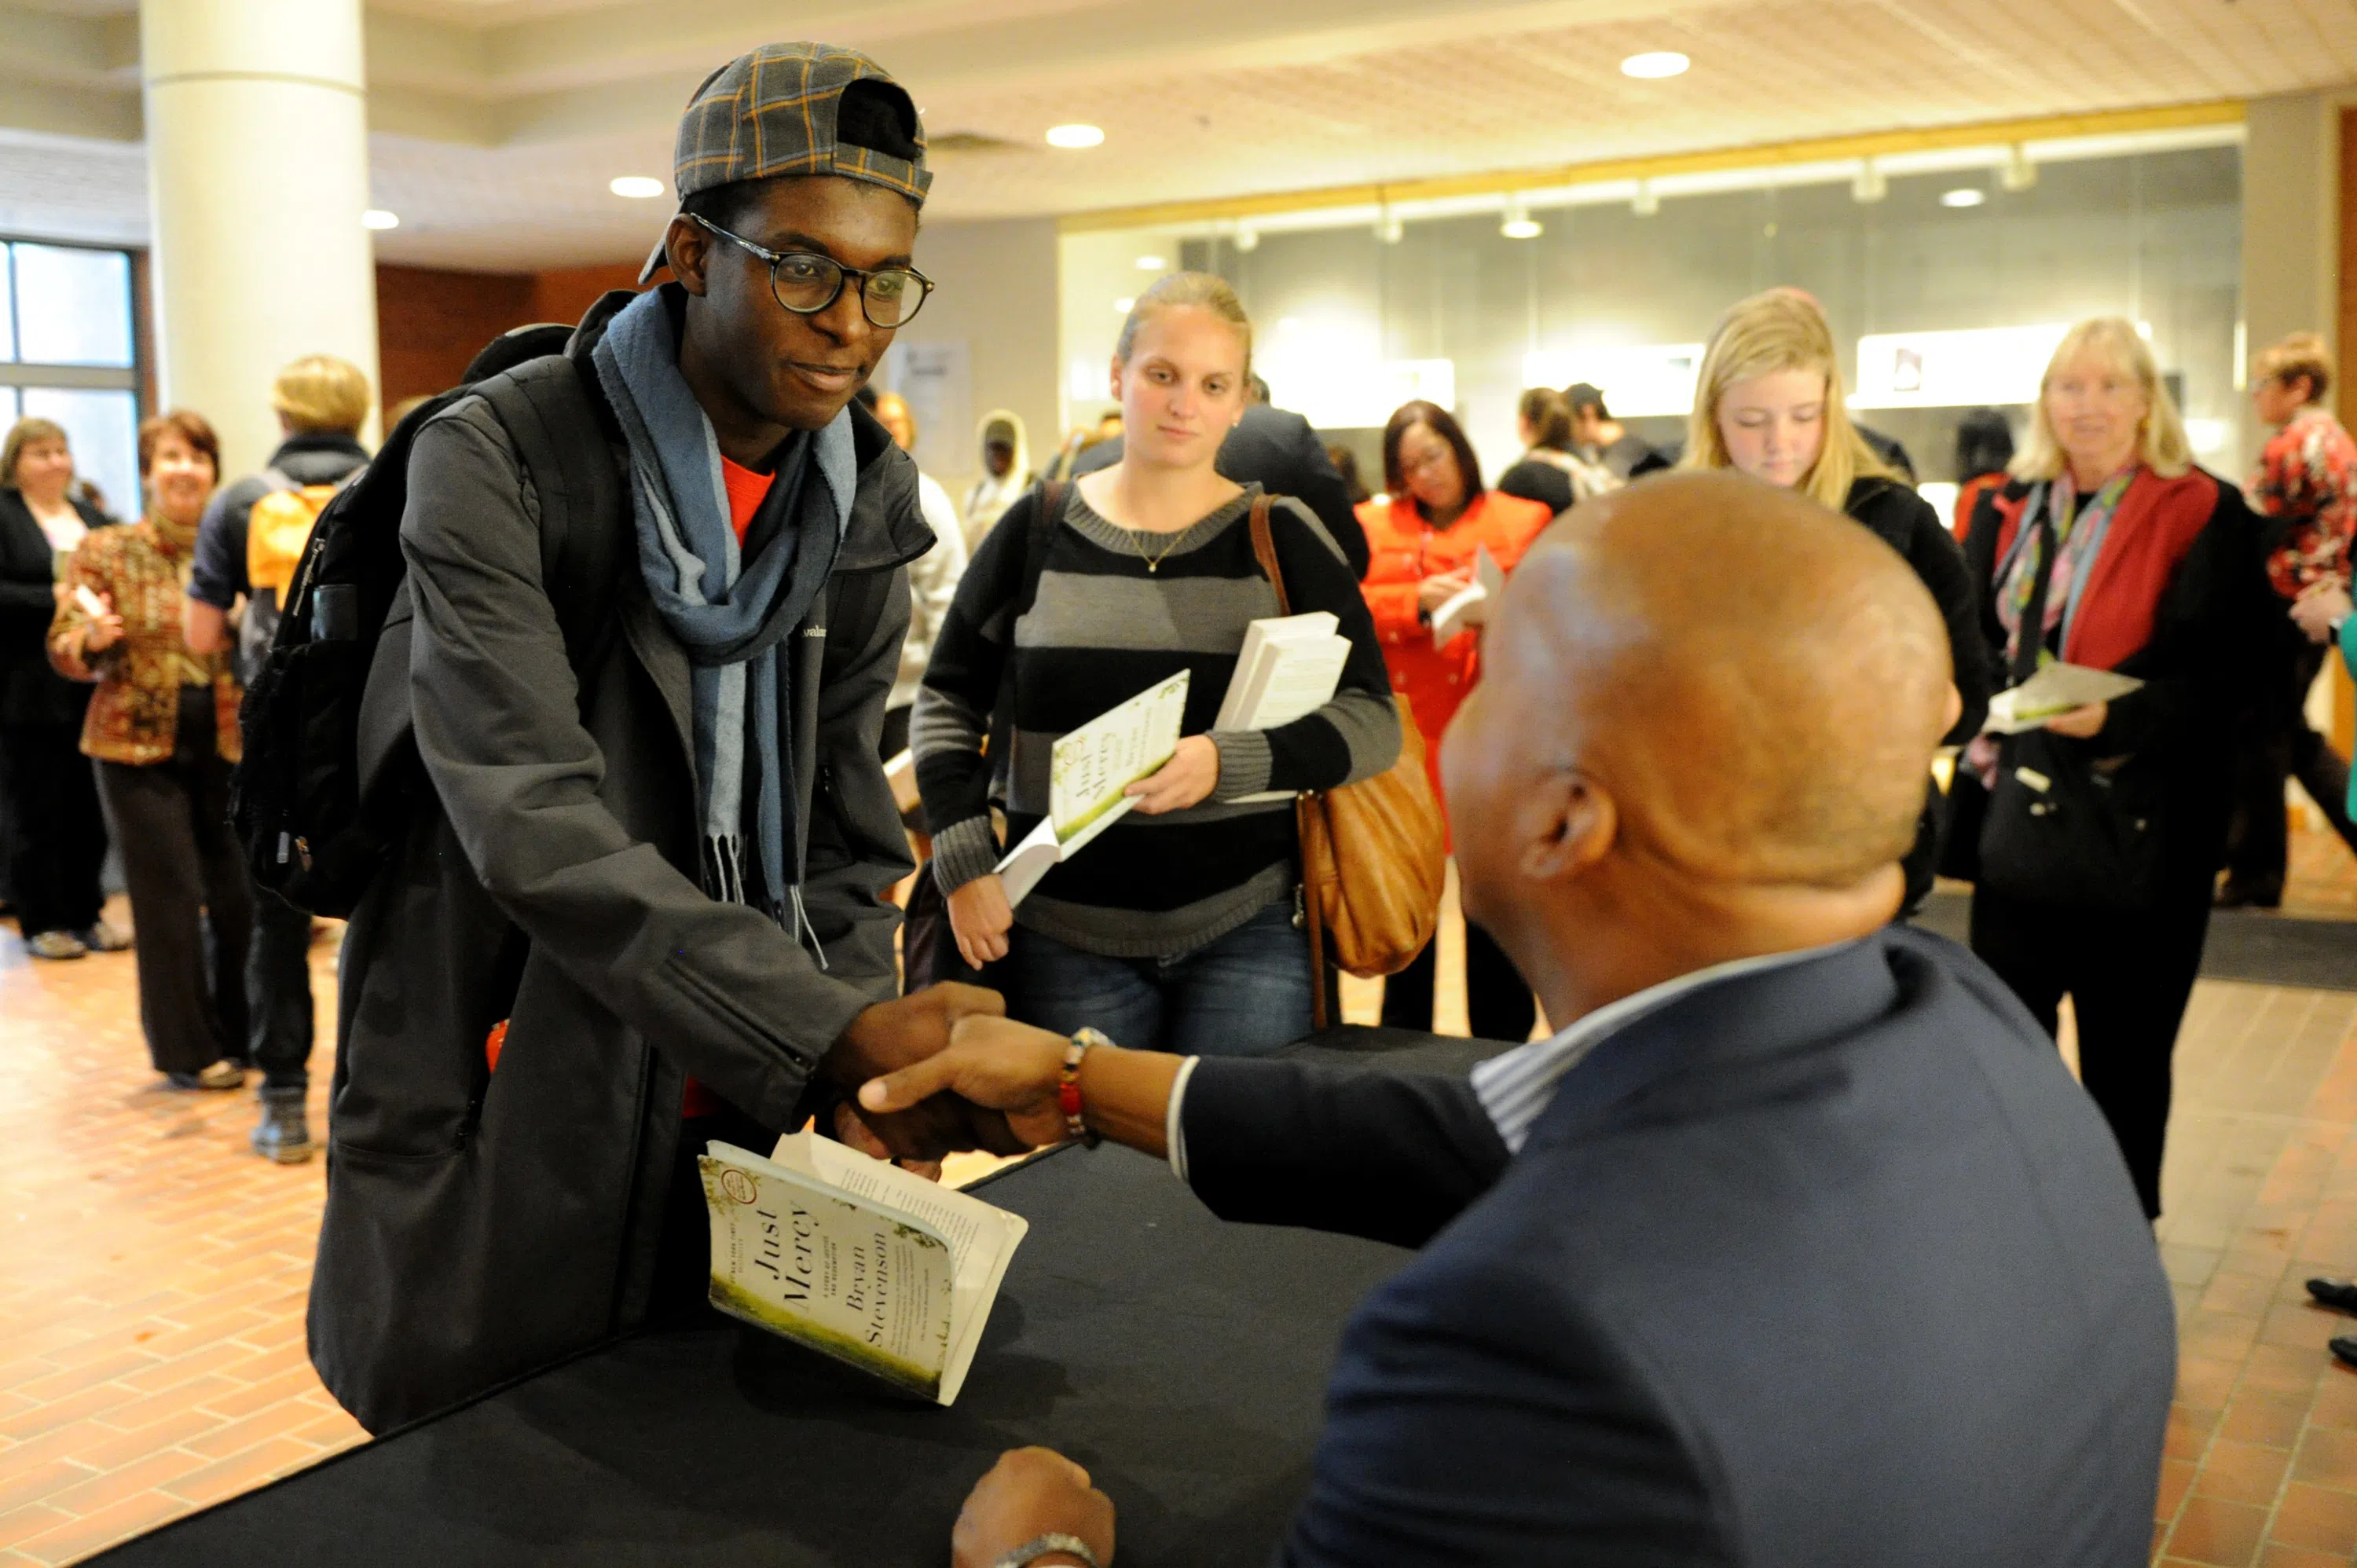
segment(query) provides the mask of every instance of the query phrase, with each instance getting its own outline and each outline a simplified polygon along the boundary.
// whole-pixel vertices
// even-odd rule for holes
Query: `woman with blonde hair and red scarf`
[[[2083,1082],[2110,1122],[2148,1215],[2157,1219],[2174,1043],[2201,957],[2227,814],[2232,708],[2254,603],[2254,521],[2236,488],[2191,465],[2186,435],[2147,346],[2128,321],[2104,317],[2074,326],[2053,353],[2011,482],[1980,498],[1965,542],[1985,632],[2001,657],[2000,684],[2011,688],[2056,660],[2136,678],[2142,685],[2111,701],[2072,708],[2018,736],[1977,737],[1965,758],[1988,792],[1971,921],[1972,945],[2051,1033],[2063,995],[2072,998]]]

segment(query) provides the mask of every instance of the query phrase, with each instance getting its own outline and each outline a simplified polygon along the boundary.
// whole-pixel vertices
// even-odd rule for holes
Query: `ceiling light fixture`
[[[1405,231],[1404,221],[1387,208],[1382,213],[1374,228],[1375,236],[1379,242],[1387,245],[1395,245],[1403,242]]]
[[[1638,217],[1651,217],[1659,213],[1661,202],[1659,195],[1651,178],[1640,178],[1631,201],[1631,211]]]
[[[1046,140],[1052,146],[1070,149],[1084,149],[1097,146],[1105,140],[1104,132],[1097,125],[1075,123],[1052,126],[1046,133]]]
[[[1878,159],[1868,156],[1861,160],[1860,166],[1852,185],[1853,200],[1862,204],[1873,204],[1884,200],[1889,193],[1888,179]]]
[[[1136,302],[1134,297],[1125,296],[1116,298],[1113,303],[1115,313],[1125,317],[1134,309]]]
[[[1690,70],[1691,60],[1687,55],[1677,51],[1662,50],[1642,52],[1630,56],[1621,61],[1620,68],[1623,75],[1641,80],[1662,80],[1680,75]]]
[[[1233,242],[1236,249],[1241,252],[1249,252],[1257,249],[1260,242],[1260,235],[1257,230],[1248,225],[1240,225],[1234,233]]]
[[[1157,254],[1149,254],[1137,257],[1135,263],[1137,270],[1147,272],[1162,272],[1168,270],[1168,264],[1167,258]]]
[[[608,190],[616,196],[634,199],[649,199],[662,197],[667,189],[664,182],[658,178],[643,176],[620,176],[609,181]]]
[[[1945,191],[1938,199],[1943,207],[1959,209],[1975,208],[1986,203],[1988,194],[1979,188],[1964,187]]]
[[[1505,239],[1524,240],[1535,238],[1544,232],[1543,226],[1530,216],[1525,199],[1518,196],[1508,199],[1500,232]]]
[[[362,227],[373,231],[388,231],[398,227],[400,222],[398,216],[390,210],[371,209],[364,211],[361,216]]]
[[[2017,193],[2029,189],[2036,184],[2039,177],[2039,167],[2030,158],[2023,144],[2016,143],[2009,146],[2006,161],[1999,170],[2000,184],[2005,190]]]

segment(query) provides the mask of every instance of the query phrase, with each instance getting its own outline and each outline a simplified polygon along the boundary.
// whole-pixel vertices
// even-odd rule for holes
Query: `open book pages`
[[[1444,647],[1469,628],[1468,612],[1476,606],[1491,602],[1503,591],[1504,575],[1485,545],[1477,547],[1472,581],[1434,611],[1430,618],[1435,647]]]
[[[1028,1230],[1028,1221],[964,1193],[948,1189],[806,1131],[780,1139],[771,1159],[718,1142],[698,1161],[711,1223],[711,1303],[722,1311],[947,1406],[961,1390],[1009,1260]]]
[[[2041,666],[2029,680],[1991,698],[1984,731],[1997,734],[2017,734],[2039,727],[2048,719],[2083,705],[2110,702],[2141,688],[2142,681],[2103,670],[2057,661]]]
[[[1050,756],[1050,813],[996,867],[1010,906],[1019,902],[1051,867],[1071,857],[1130,811],[1135,802],[1122,792],[1130,784],[1155,773],[1176,752],[1190,675],[1183,670],[1056,740]]]
[[[1311,612],[1295,616],[1257,619],[1249,624],[1238,661],[1214,728],[1221,730],[1264,730],[1280,727],[1318,710],[1332,699],[1351,648],[1348,639],[1339,634],[1339,619],[1329,612]],[[1289,800],[1288,791],[1264,791],[1239,799],[1235,804]]]

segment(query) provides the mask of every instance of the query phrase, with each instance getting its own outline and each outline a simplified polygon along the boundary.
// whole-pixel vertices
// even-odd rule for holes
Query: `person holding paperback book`
[[[1295,923],[1299,848],[1290,792],[1331,789],[1383,772],[1398,757],[1400,726],[1372,624],[1340,548],[1305,507],[1222,478],[1213,459],[1245,407],[1252,328],[1232,288],[1208,274],[1173,274],[1146,289],[1124,326],[1111,369],[1127,436],[1121,462],[1067,484],[1035,488],[981,544],[943,624],[917,703],[910,739],[939,879],[961,955],[972,965],[992,964],[1012,1015],[1064,1034],[1087,1026],[1200,1054],[1261,1054],[1309,1032],[1314,987],[1306,933]],[[1175,753],[1122,792],[1136,805],[1011,900],[991,815],[995,785],[1006,815],[1006,849],[1025,843],[1049,816],[1057,741],[1182,672],[1189,678]],[[1331,698],[1308,713],[1266,730],[1216,727],[1251,623],[1280,614],[1275,590],[1257,563],[1252,517],[1262,507],[1293,611],[1329,614],[1351,647]]]
[[[1485,488],[1478,459],[1459,424],[1445,409],[1416,400],[1398,408],[1385,428],[1383,449],[1388,499],[1364,502],[1358,512],[1371,545],[1363,591],[1394,684],[1407,697],[1420,732],[1435,798],[1446,803],[1438,764],[1442,734],[1480,678],[1482,638],[1478,629],[1437,635],[1436,618],[1475,584],[1479,557],[1485,549],[1500,572],[1510,573],[1555,513],[1547,504]],[[1529,1035],[1537,1016],[1530,988],[1489,934],[1469,922],[1466,938],[1466,989],[1473,1036],[1520,1041]],[[1437,940],[1386,982],[1382,1019],[1386,1026],[1423,1030],[1432,1027]],[[1452,607],[1441,633],[1459,624],[1479,628],[1489,607],[1477,601]]]

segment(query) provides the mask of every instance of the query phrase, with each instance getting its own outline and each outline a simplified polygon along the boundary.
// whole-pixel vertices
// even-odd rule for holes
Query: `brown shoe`
[[[31,956],[44,960],[59,961],[78,959],[87,956],[88,949],[84,942],[72,932],[62,930],[51,930],[39,933],[26,941],[27,950]]]
[[[224,1090],[242,1088],[246,1072],[243,1065],[225,1060],[217,1061],[196,1072],[173,1072],[167,1075],[169,1081],[175,1088],[207,1090]]]

